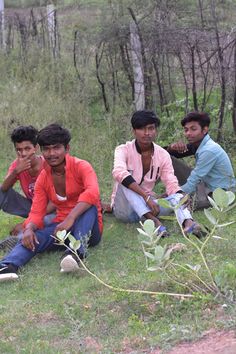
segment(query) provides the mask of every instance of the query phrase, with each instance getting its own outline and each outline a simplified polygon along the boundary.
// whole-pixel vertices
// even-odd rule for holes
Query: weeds
[[[175,262],[175,260],[171,259],[171,255],[175,249],[173,246],[169,247],[166,245],[162,246],[158,244],[162,235],[157,235],[158,231],[152,220],[147,220],[142,224],[142,229],[138,228],[139,236],[146,262],[147,271],[160,271],[165,272],[166,276],[173,282],[190,291],[190,293],[199,292],[203,294],[211,293],[216,296],[229,294],[232,301],[232,289],[228,290],[227,277],[224,272],[220,272],[215,279],[207,258],[205,250],[209,242],[213,239],[220,241],[227,240],[218,235],[218,230],[235,222],[231,221],[223,224],[222,220],[227,212],[236,206],[236,203],[232,204],[235,199],[234,193],[217,188],[213,193],[213,198],[208,197],[213,208],[204,210],[205,215],[211,224],[211,229],[202,226],[203,231],[207,234],[204,238],[199,239],[194,236],[185,234],[182,225],[179,225],[183,236],[187,244],[191,247],[196,250],[199,255],[200,262],[196,264]],[[236,270],[232,265],[228,267],[228,272],[232,280],[235,276]],[[168,201],[163,199],[158,202],[162,207],[171,207]],[[175,213],[183,202],[173,208]],[[181,250],[185,247],[180,245],[176,250]],[[202,268],[206,271],[201,272]]]

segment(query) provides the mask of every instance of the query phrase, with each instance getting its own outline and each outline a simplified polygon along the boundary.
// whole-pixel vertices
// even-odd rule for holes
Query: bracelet
[[[148,202],[151,197],[149,194],[145,200],[146,204]]]

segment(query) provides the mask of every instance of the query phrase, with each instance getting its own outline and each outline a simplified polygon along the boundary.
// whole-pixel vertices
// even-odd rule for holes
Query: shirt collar
[[[138,153],[141,154],[141,150],[139,145],[138,144],[137,140],[135,140],[135,146]],[[154,145],[152,142],[152,150],[154,153]]]

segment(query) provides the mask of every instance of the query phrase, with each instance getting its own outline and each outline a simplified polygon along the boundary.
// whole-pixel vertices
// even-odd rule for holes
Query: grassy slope
[[[4,353],[44,353],[113,352],[124,352],[130,348],[139,351],[159,347],[166,348],[183,339],[189,340],[199,336],[209,327],[224,328],[235,326],[235,306],[229,303],[225,309],[221,306],[226,300],[212,298],[207,296],[190,300],[184,300],[161,297],[134,295],[112,292],[96,282],[92,277],[86,274],[74,275],[63,275],[59,273],[60,253],[52,253],[39,256],[22,269],[19,282],[9,284],[1,284],[0,351]],[[11,79],[2,79],[0,88],[1,100],[0,110],[1,114],[1,129],[0,134],[2,145],[1,156],[1,179],[3,178],[9,162],[15,155],[7,136],[15,123],[35,124],[38,128],[56,119],[65,124],[73,131],[72,153],[89,160],[94,166],[98,174],[103,199],[108,199],[111,191],[112,183],[110,175],[114,146],[128,138],[131,133],[127,130],[129,115],[126,109],[117,111],[114,115],[105,115],[102,108],[97,105],[88,108],[83,102],[78,102],[77,94],[57,95],[51,91],[46,92],[40,83],[17,79],[18,67]],[[137,237],[136,225],[125,225],[116,221],[113,217],[105,216],[104,220],[105,224],[103,239],[100,245],[90,251],[87,263],[90,269],[108,283],[126,288],[137,288],[179,292],[184,290],[173,284],[160,273],[146,272],[144,259]],[[222,231],[227,241],[213,241],[207,250],[210,262],[216,274],[228,262],[234,263],[236,247],[235,238],[235,224]],[[8,234],[11,226],[20,219],[1,214],[0,238]],[[172,236],[169,240],[163,240],[161,244],[183,241],[176,223],[166,222]],[[175,255],[176,259],[184,263],[198,263],[199,259],[195,252],[189,249],[186,253]],[[199,212],[194,215],[199,222],[204,222],[203,212]],[[43,80],[47,74],[43,70],[37,74]],[[69,80],[74,75],[68,71],[65,77]],[[235,210],[226,219],[235,219]],[[12,125],[12,117],[17,121]],[[71,27],[68,23],[68,32]]]

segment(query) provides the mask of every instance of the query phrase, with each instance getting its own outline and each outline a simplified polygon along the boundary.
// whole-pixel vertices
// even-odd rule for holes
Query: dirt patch
[[[189,353],[194,354],[236,354],[236,333],[232,330],[227,332],[225,331],[220,331],[210,330],[204,335],[202,339],[192,343],[183,343],[174,348],[166,353],[171,354],[185,354]],[[158,354],[162,352],[158,351],[156,352],[152,352],[152,354]]]
[[[139,354],[143,353],[148,354],[236,354],[236,332],[232,330],[228,331],[216,331],[215,329],[211,329],[205,333],[201,339],[193,342],[185,342],[180,344],[168,351],[157,348],[152,350],[147,348],[142,350],[143,349],[134,349],[137,343],[131,343],[127,337],[123,344],[123,350],[119,353],[132,354]]]

